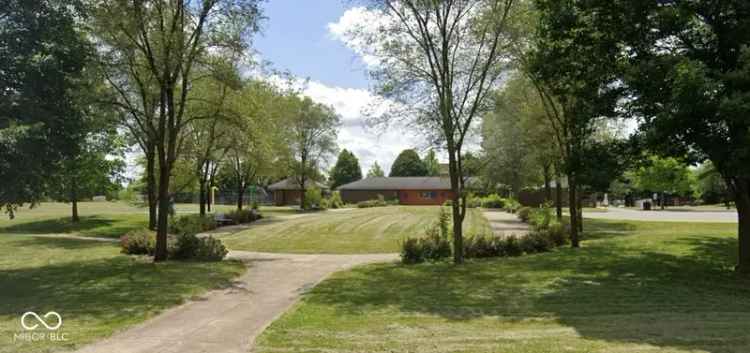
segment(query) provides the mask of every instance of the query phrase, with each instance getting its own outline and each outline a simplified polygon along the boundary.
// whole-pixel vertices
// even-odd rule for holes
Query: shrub
[[[556,222],[551,222],[546,230],[548,237],[552,244],[556,247],[562,246],[567,244],[569,237],[568,229],[568,225],[560,222],[554,221]]]
[[[317,188],[310,188],[305,191],[305,201],[303,205],[303,209],[317,209],[321,208],[321,200],[323,199],[321,190]]]
[[[502,209],[505,205],[505,200],[498,195],[496,194],[491,194],[481,199],[481,207],[485,208],[489,208]]]
[[[533,228],[535,230],[542,230],[548,228],[553,218],[552,208],[548,207],[548,205],[543,205],[542,207],[538,208],[532,210],[529,216],[529,223]],[[520,211],[519,216],[520,218]]]
[[[502,241],[502,251],[505,256],[519,256],[523,254],[523,250],[518,237],[514,235],[510,235],[505,237]]]
[[[420,263],[426,261],[435,261],[450,257],[452,254],[451,247],[447,239],[443,239],[437,236],[428,236],[423,238],[407,238],[402,244],[401,258],[403,263],[410,264]]]
[[[236,210],[226,213],[225,217],[232,220],[236,224],[251,223],[263,217],[260,214],[256,209],[244,209],[242,210]]]
[[[502,237],[481,235],[475,235],[475,236],[464,238],[464,255],[468,258],[483,258],[504,256],[503,242]]]
[[[170,233],[179,235],[182,234],[196,234],[211,230],[216,229],[217,225],[215,219],[209,215],[202,216],[198,214],[192,214],[183,216],[173,217],[170,219],[169,230]]]
[[[528,254],[545,252],[550,250],[554,246],[549,238],[547,231],[541,231],[539,232],[532,232],[525,236],[520,239],[520,246],[523,251]]]
[[[532,212],[531,208],[527,207],[522,207],[517,210],[517,218],[523,222],[528,223]]]
[[[328,200],[328,207],[331,208],[336,209],[341,208],[344,206],[344,202],[343,202],[339,191],[334,191]]]
[[[468,208],[473,208],[482,207],[482,198],[472,194],[470,194],[467,198],[466,202]]]
[[[217,261],[222,260],[228,252],[226,248],[219,239],[211,237],[198,237],[192,234],[184,234],[178,236],[171,254],[172,258],[180,260]]]
[[[381,207],[387,206],[393,204],[392,201],[386,202],[384,198],[384,196],[379,194],[377,199],[371,200],[362,201],[358,203],[357,202],[357,207],[360,208]],[[398,201],[396,199],[395,204],[398,204]]]
[[[453,205],[453,201],[451,200],[446,200],[443,204],[442,206],[445,207],[451,207]]]
[[[152,255],[154,252],[156,240],[156,233],[146,228],[143,229],[133,230],[120,237],[120,242],[121,252],[125,254],[138,255]]]
[[[437,225],[439,229],[439,234],[441,238],[447,240],[452,238],[451,221],[451,214],[448,213],[445,208],[441,207],[438,217]]]
[[[519,202],[517,200],[510,198],[504,200],[504,208],[507,212],[511,213],[515,213],[521,206]]]

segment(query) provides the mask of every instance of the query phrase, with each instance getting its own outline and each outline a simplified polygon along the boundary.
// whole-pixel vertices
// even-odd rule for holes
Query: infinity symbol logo
[[[57,323],[53,326],[48,325],[46,321],[42,319],[39,315],[34,312],[27,312],[22,315],[21,320],[21,324],[25,330],[33,330],[37,328],[40,324],[27,325],[26,322],[27,317],[32,316],[40,323],[49,330],[57,330],[62,324],[62,317],[56,312],[52,311],[47,313],[43,316],[46,320],[51,316],[57,318]]]

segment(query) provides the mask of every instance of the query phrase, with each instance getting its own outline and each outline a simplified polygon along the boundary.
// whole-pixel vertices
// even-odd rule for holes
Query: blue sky
[[[358,158],[364,175],[376,160],[387,173],[398,152],[404,149],[422,146],[421,139],[399,129],[375,130],[367,127],[361,111],[375,100],[369,91],[365,64],[341,33],[362,23],[362,8],[353,7],[348,0],[270,0],[264,4],[266,20],[263,27],[263,32],[254,39],[254,48],[264,61],[269,61],[273,69],[287,71],[301,79],[311,79],[303,93],[318,102],[332,106],[343,119],[338,134],[338,146],[352,151]],[[332,165],[336,159],[328,161]]]
[[[265,23],[263,33],[255,41],[255,47],[261,54],[264,59],[272,62],[275,68],[286,70],[301,78],[310,78],[326,85],[351,88],[367,89],[367,81],[363,63],[354,52],[329,34],[327,25],[338,21],[347,8],[352,8],[343,0],[270,0],[265,5],[265,14],[268,19]]]

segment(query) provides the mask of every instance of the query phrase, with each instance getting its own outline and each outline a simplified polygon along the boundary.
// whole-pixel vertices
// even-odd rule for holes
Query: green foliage
[[[688,166],[674,158],[663,158],[652,156],[647,165],[638,169],[635,173],[635,184],[638,189],[645,191],[678,195],[690,195],[693,189],[694,178],[691,172],[688,168]]]
[[[520,203],[516,200],[511,198],[507,198],[506,200],[505,198],[505,205],[504,209],[508,212],[510,213],[514,213],[521,207]]]
[[[448,211],[446,207],[441,207],[438,217],[437,226],[439,230],[439,234],[440,238],[447,240],[452,237],[452,232],[451,228],[452,216],[450,212]]]
[[[382,169],[377,162],[374,162],[367,174],[367,177],[384,177],[385,175],[384,171]]]
[[[528,216],[528,223],[536,230],[545,229],[549,228],[550,224],[554,218],[554,211],[550,204],[545,204],[538,208],[533,208]],[[519,216],[520,218],[520,210],[518,211]]]
[[[261,214],[257,210],[256,208],[250,208],[252,209],[234,210],[225,214],[225,217],[232,220],[236,224],[241,224],[250,223],[262,218]]]
[[[391,167],[389,177],[400,177],[423,176],[427,176],[428,172],[427,168],[415,150],[411,149],[406,149],[399,154]]]
[[[191,234],[193,235],[216,229],[217,225],[213,216],[209,215],[202,216],[198,214],[191,214],[189,215],[185,215],[173,217],[170,219],[169,228],[169,233],[178,235]]]
[[[170,257],[177,260],[215,261],[221,261],[227,255],[228,251],[219,239],[211,237],[198,237],[193,234],[182,234],[176,237],[175,245],[170,253]]]
[[[481,199],[481,207],[485,208],[496,209],[502,209],[505,205],[505,200],[498,195],[496,194],[491,194],[486,196]]]
[[[440,173],[440,164],[438,160],[434,149],[430,149],[425,156],[423,160],[423,163],[427,171],[427,176],[438,176]]]
[[[312,187],[314,188],[309,188],[305,191],[305,195],[304,200],[303,209],[318,209],[322,208],[322,201],[323,199],[321,189]]]
[[[357,207],[360,208],[383,207],[393,205],[397,205],[399,200],[388,200],[390,201],[385,200],[384,196],[378,193],[378,198],[373,200],[369,200],[363,201],[357,203]]]
[[[145,228],[141,229],[133,230],[120,237],[120,242],[121,252],[125,254],[138,255],[153,255],[156,241],[156,233]]]
[[[469,194],[466,200],[467,208],[474,208],[483,207],[482,204],[483,199],[482,198],[478,196],[473,194]]]
[[[95,88],[93,70],[87,70],[95,57],[94,47],[80,30],[79,20],[86,16],[81,7],[60,0],[35,1],[7,0],[0,7],[0,68],[0,153],[0,179],[4,185],[0,189],[0,206],[12,216],[16,207],[29,202],[33,204],[40,201],[50,185],[50,178],[58,174],[61,161],[76,155],[86,135],[88,109],[96,104],[90,99]]]
[[[532,213],[532,209],[529,207],[519,207],[516,213],[519,220],[525,223],[528,223],[530,219]]]
[[[352,153],[345,149],[343,149],[340,153],[337,161],[330,173],[331,185],[331,189],[334,189],[341,185],[347,184],[362,179],[362,174],[357,157]]]
[[[702,164],[699,168],[694,171],[694,180],[696,180],[696,194],[705,204],[713,204],[723,202],[728,203],[731,199],[730,191],[728,189],[726,183],[719,172],[715,168],[710,161]]]
[[[344,207],[344,203],[341,197],[341,195],[339,191],[334,191],[331,195],[328,200],[328,208],[336,209]]]

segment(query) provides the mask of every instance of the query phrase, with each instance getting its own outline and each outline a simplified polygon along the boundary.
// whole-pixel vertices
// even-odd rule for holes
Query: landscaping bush
[[[467,258],[483,258],[504,256],[503,242],[502,237],[481,235],[477,235],[464,238],[464,256]]]
[[[328,208],[336,209],[341,208],[345,205],[342,199],[339,191],[334,191],[328,200]]]
[[[537,232],[532,232],[525,236],[520,239],[520,246],[524,253],[530,254],[537,253],[546,252],[555,247],[549,237],[549,234],[545,231],[535,231]]]
[[[518,237],[514,235],[510,235],[505,237],[502,241],[502,252],[505,256],[509,256],[513,257],[522,255],[523,251]]]
[[[556,247],[562,246],[567,244],[569,237],[569,232],[568,225],[560,222],[555,221],[550,223],[547,229],[545,230],[550,241]]]
[[[156,233],[146,228],[141,229],[133,230],[120,237],[120,242],[121,252],[125,254],[138,255],[152,255],[154,252],[156,240]]]
[[[189,215],[186,215],[170,218],[169,232],[176,235],[185,234],[196,234],[215,229],[217,228],[217,224],[213,216],[209,215],[202,216],[198,214],[193,214]]]
[[[467,198],[466,202],[467,204],[467,208],[473,208],[482,207],[482,198],[472,194],[470,194]]]
[[[528,207],[522,207],[517,210],[517,215],[518,219],[525,223],[528,223],[531,216],[532,209]]]
[[[511,213],[515,213],[521,207],[520,203],[516,200],[511,198],[506,198],[508,199],[504,199],[504,208],[507,212]]]
[[[310,188],[305,191],[305,200],[303,205],[303,209],[309,210],[310,209],[321,209],[321,202],[323,198],[321,190],[317,188]]]
[[[548,228],[553,218],[553,212],[552,208],[547,205],[542,205],[542,207],[538,208],[532,210],[529,216],[529,223],[534,230],[542,230]],[[520,218],[520,211],[519,216]]]
[[[401,258],[403,263],[410,264],[420,263],[426,261],[435,261],[446,258],[449,258],[452,254],[451,246],[447,239],[443,239],[437,236],[429,236],[422,238],[407,238],[402,244]]]
[[[226,213],[225,217],[231,220],[236,224],[241,224],[254,222],[262,217],[256,209],[245,209],[241,210],[236,210]]]
[[[395,200],[395,203],[392,201],[385,202],[384,196],[379,194],[377,199],[371,200],[362,201],[358,203],[357,204],[358,209],[359,208],[382,207],[392,205],[397,205],[399,200]]]
[[[481,207],[486,208],[498,209],[502,209],[505,205],[505,200],[498,195],[496,194],[491,194],[481,199]]]
[[[226,248],[219,239],[211,237],[198,237],[193,234],[183,234],[176,237],[176,241],[171,253],[171,257],[178,260],[216,261],[222,260],[228,252]]]

